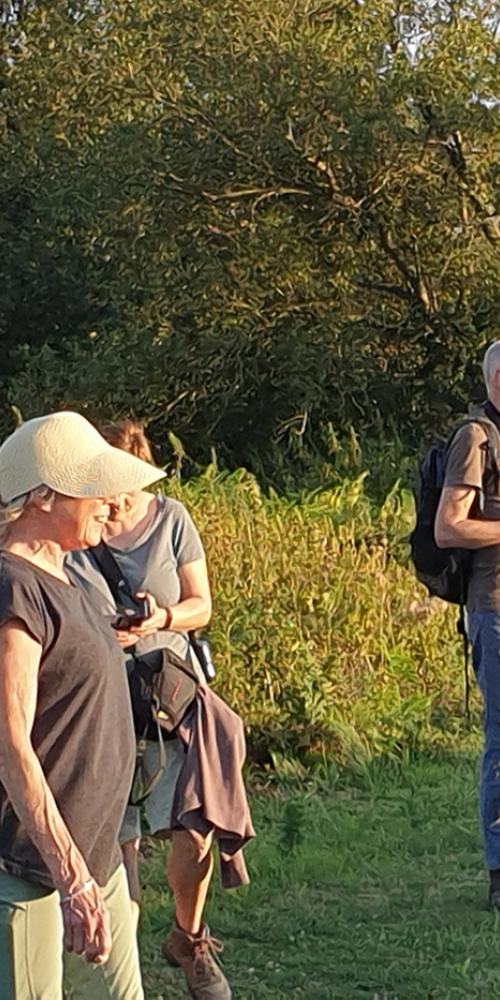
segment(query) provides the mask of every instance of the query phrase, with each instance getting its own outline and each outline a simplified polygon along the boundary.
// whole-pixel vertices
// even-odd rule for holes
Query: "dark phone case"
[[[123,631],[127,630],[141,624],[150,615],[150,608],[147,599],[135,599],[135,609],[118,615],[111,623],[113,628]]]
[[[129,615],[121,615],[114,619],[111,623],[112,626],[115,630],[124,631],[130,630],[136,626],[140,626],[144,620],[144,617],[133,614]]]

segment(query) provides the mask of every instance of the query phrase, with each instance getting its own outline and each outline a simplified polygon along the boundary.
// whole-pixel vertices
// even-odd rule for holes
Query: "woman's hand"
[[[93,881],[87,890],[69,897],[64,897],[61,901],[64,929],[64,945],[67,951],[83,956],[87,962],[99,965],[106,963],[109,958],[112,942],[109,916],[98,886]]]
[[[121,648],[126,649],[130,647],[135,645],[139,640],[140,636],[132,634],[132,630],[114,630],[114,633]]]
[[[131,628],[129,634],[135,637],[135,641],[145,638],[154,634],[158,631],[167,627],[170,617],[168,609],[159,607],[154,597],[149,593],[139,593],[135,596],[142,599],[147,599],[149,607],[150,613],[142,622],[142,623]]]
[[[159,630],[165,627],[169,618],[169,612],[165,609],[159,607],[154,597],[150,594],[141,593],[136,595],[139,598],[146,599],[149,607],[149,613],[147,617],[143,619],[141,623],[125,630],[117,629],[114,630],[118,642],[124,650],[134,645],[142,639],[155,634]]]

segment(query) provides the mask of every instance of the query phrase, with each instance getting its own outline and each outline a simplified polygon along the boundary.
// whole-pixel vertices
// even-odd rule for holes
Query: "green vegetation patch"
[[[252,805],[259,837],[247,851],[253,881],[248,888],[232,894],[214,890],[207,915],[214,933],[225,939],[224,963],[238,1000],[281,1000],[290,996],[326,1000],[485,1000],[500,995],[500,942],[498,918],[485,907],[487,890],[476,818],[476,761],[462,754],[434,760],[422,757],[402,764],[375,763],[348,777],[332,768],[317,772],[316,781],[283,783],[278,791],[257,794]],[[182,977],[165,965],[158,950],[172,918],[172,905],[163,884],[161,852],[148,846],[142,872],[146,883],[142,938],[147,1000],[179,1000]]]
[[[365,494],[363,477],[311,494],[286,499],[262,493],[253,477],[243,471],[221,476],[211,467],[204,476],[183,486],[172,480],[166,489],[182,498],[193,514],[206,546],[215,600],[214,617],[211,632],[218,669],[217,688],[244,717],[253,753],[259,761],[280,767],[281,757],[293,754],[305,761],[326,754],[345,764],[358,764],[376,756],[399,756],[404,749],[478,747],[477,729],[464,726],[462,650],[456,633],[455,612],[438,601],[429,601],[408,567],[405,537],[411,525],[413,506],[408,492],[395,488],[381,505],[375,505]],[[474,701],[475,722],[479,705]]]

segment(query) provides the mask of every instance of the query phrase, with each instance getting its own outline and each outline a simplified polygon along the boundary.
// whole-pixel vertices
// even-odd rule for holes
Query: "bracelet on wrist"
[[[94,878],[89,878],[76,889],[70,893],[65,896],[61,897],[60,903],[66,903],[90,890],[94,885]]]
[[[170,628],[172,620],[172,613],[170,608],[166,607],[165,609],[164,607],[165,615],[165,623],[163,627],[168,630]]]

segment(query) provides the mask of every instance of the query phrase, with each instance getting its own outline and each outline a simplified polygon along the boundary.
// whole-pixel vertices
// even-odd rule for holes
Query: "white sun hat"
[[[0,502],[7,503],[41,485],[45,485],[58,492],[74,498],[95,497],[110,497],[120,493],[139,491],[165,477],[165,472],[123,450],[109,445],[92,424],[79,414],[68,411],[62,411],[26,421],[9,436],[0,447]]]

